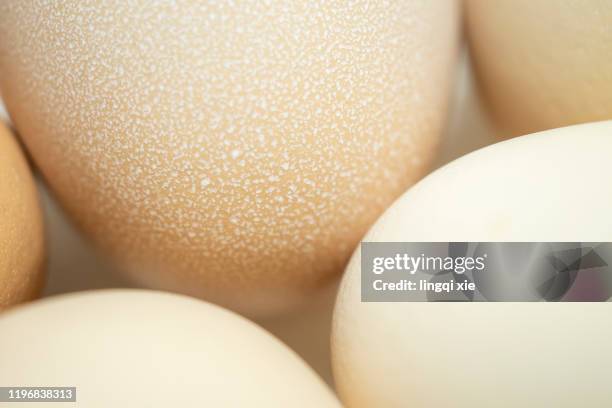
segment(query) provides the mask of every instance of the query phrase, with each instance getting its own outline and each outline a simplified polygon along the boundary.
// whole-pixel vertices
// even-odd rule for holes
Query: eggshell
[[[395,406],[430,407],[609,406],[612,400],[608,374],[612,368],[612,354],[607,352],[612,341],[612,304],[608,303],[361,303],[360,298],[360,253],[358,249],[350,263],[342,282],[335,309],[332,345],[334,375],[341,399],[348,407]],[[612,170],[612,122],[601,122],[553,130],[513,139],[484,148],[450,163],[427,177],[404,194],[376,223],[363,241],[429,242],[434,241],[479,241],[612,242],[612,185],[606,177]]]
[[[339,407],[336,398],[323,382],[291,351],[279,341],[251,322],[222,308],[194,299],[178,295],[148,291],[130,290],[109,290],[54,297],[13,311],[0,316],[0,383],[4,386],[76,386],[78,406],[92,407],[131,406],[164,407],[240,406],[259,407]]]
[[[0,123],[0,310],[17,303],[32,299],[39,294],[43,283],[44,261],[44,232],[42,215],[34,181],[27,162],[20,147],[14,137],[4,124]]]
[[[365,1],[350,4],[324,1],[246,2],[146,2],[64,0],[53,2],[2,1],[0,7],[0,83],[8,111],[53,190],[78,224],[140,284],[203,297],[249,314],[264,314],[284,310],[335,279],[361,236],[390,202],[423,174],[431,160],[444,119],[457,39],[458,8],[455,1],[397,0],[389,2]]]
[[[581,0],[563,1],[531,0],[503,0],[499,1],[467,0],[465,6],[469,41],[482,88],[494,115],[507,134],[512,136],[580,123],[612,118],[612,3],[604,1]]]

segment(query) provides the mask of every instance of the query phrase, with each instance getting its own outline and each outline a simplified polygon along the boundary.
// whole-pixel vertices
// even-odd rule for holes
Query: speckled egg
[[[340,404],[332,392],[297,355],[278,340],[250,321],[220,307],[180,295],[139,290],[107,290],[73,294],[50,298],[14,309],[0,316],[0,382],[3,386],[20,387],[53,386],[76,387],[76,404],[67,402],[62,407],[215,407],[305,407],[339,408]]]
[[[339,393],[346,407],[448,407],[461,408],[484,407],[544,407],[609,406],[612,402],[609,373],[612,368],[612,353],[607,352],[612,341],[612,302],[496,302],[482,303],[460,302],[405,302],[368,303],[361,301],[361,253],[358,248],[344,275],[335,307],[332,346],[334,376]],[[612,242],[612,184],[608,181],[612,170],[612,121],[556,129],[501,142],[464,156],[435,171],[406,192],[379,219],[365,237],[364,242]],[[592,285],[590,290],[594,296],[604,288]],[[524,263],[534,263],[533,259],[524,259]]]
[[[250,314],[264,314],[287,309],[335,279],[364,231],[399,193],[422,176],[430,162],[443,123],[457,39],[458,11],[455,1],[412,0],[339,2],[335,1],[238,1],[204,2],[187,0],[174,2],[63,0],[54,2],[10,0],[0,3],[0,85],[10,114],[55,194],[80,226],[140,284],[198,296]]]
[[[566,1],[530,0],[466,0],[466,12],[467,28],[471,51],[482,89],[495,119],[505,136],[513,136],[585,122],[612,119],[612,3],[604,0],[576,0]]]
[[[43,219],[35,184],[30,169],[21,149],[13,135],[0,121],[0,311],[12,305],[34,298],[39,292],[43,283],[44,260],[45,256]]]

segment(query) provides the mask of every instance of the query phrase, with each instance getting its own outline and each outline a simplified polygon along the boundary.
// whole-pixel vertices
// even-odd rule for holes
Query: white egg
[[[339,407],[335,396],[304,362],[278,340],[253,323],[220,307],[187,297],[159,292],[128,290],[111,290],[60,296],[15,309],[0,316],[0,385],[5,386],[72,386],[77,388],[78,407],[173,407],[233,406],[266,407]]]
[[[497,122],[507,136],[513,136],[580,123],[612,119],[612,3],[608,1],[578,0],[564,1],[535,0],[465,0],[466,26],[471,50],[482,91]]]
[[[612,303],[361,303],[360,298],[360,254],[357,250],[350,263],[343,280],[335,309],[332,348],[335,379],[342,399],[349,407],[386,406],[436,407],[609,406],[612,402],[609,373],[612,369],[612,354],[608,353],[612,338]],[[609,179],[612,169],[612,122],[601,122],[553,130],[498,143],[458,159],[435,172],[410,189],[379,219],[363,241],[429,242],[434,241],[567,241],[612,242],[612,184]]]

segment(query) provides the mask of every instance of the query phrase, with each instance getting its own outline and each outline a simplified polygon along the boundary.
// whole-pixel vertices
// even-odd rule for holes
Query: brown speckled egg
[[[26,160],[20,147],[14,137],[4,124],[0,123],[0,311],[12,305],[34,298],[40,291],[43,281],[44,257],[44,232],[42,214],[34,181]]]
[[[465,4],[469,39],[477,73],[485,96],[498,125],[506,136],[513,136],[580,123],[612,119],[612,2],[597,0],[550,1],[546,0],[467,0]]]
[[[335,279],[363,233],[390,202],[424,174],[432,158],[443,123],[457,39],[458,8],[454,1],[413,0],[338,2],[334,1],[170,2],[63,0],[54,2],[9,0],[0,3],[0,82],[8,110],[52,189],[78,224],[140,284],[198,296],[253,315],[284,310]]]

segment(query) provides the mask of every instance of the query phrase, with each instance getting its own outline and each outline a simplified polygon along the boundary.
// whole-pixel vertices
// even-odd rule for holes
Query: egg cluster
[[[77,386],[77,404],[88,407],[177,406],[305,406],[390,407],[609,406],[612,396],[603,373],[612,369],[612,355],[604,352],[612,337],[612,311],[606,303],[542,307],[538,304],[370,303],[361,302],[359,242],[612,241],[612,183],[612,122],[595,122],[612,118],[612,5],[596,1],[496,0],[217,1],[73,0],[4,0],[0,2],[0,90],[14,131],[0,127],[0,387]],[[125,280],[125,288],[66,295],[14,307],[39,296],[44,285],[45,235],[36,182],[27,161],[85,239]],[[432,172],[447,141],[444,137],[463,25],[484,113],[498,139],[488,139],[484,149],[451,149],[455,160]],[[308,327],[300,334],[333,369],[336,394],[298,355],[250,320],[269,328],[275,318],[286,327],[306,319],[305,310],[326,293],[335,292],[341,275],[331,327],[331,360],[325,353],[329,336],[319,345]],[[379,259],[380,273],[398,263],[414,269],[432,260],[424,256],[412,259]],[[463,258],[449,269],[478,268],[484,260]],[[461,346],[450,347],[448,339],[461,340]]]

